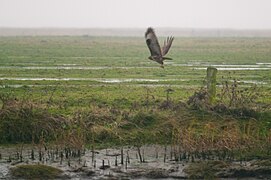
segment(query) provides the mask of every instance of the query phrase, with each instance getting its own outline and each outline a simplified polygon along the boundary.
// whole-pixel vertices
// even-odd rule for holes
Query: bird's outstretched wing
[[[146,42],[151,54],[151,56],[162,56],[162,54],[160,46],[157,38],[153,29],[154,28],[149,27],[146,32],[145,35]]]
[[[174,37],[170,36],[172,37],[167,37],[167,38],[164,42],[164,43],[162,50],[162,56],[166,55],[168,52],[171,46],[174,39]]]

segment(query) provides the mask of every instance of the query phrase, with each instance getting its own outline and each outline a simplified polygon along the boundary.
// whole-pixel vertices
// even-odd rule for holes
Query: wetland
[[[149,53],[143,38],[135,37],[52,36],[51,36],[20,36],[16,37],[0,37],[0,180],[21,177],[20,169],[41,177],[47,171],[53,171],[51,178],[92,179],[133,179],[166,178],[170,179],[203,178],[207,179],[222,178],[270,178],[271,142],[271,38],[188,38],[176,37],[170,53],[174,61],[168,61],[163,69],[157,64],[147,59]],[[208,102],[208,95],[206,89],[206,69],[210,66],[217,68],[216,97],[213,103]]]

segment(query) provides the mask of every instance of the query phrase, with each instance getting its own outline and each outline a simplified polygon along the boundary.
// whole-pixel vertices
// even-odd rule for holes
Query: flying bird
[[[163,63],[164,60],[172,60],[172,58],[165,57],[165,56],[168,52],[171,46],[174,39],[174,37],[167,37],[167,38],[164,42],[164,44],[162,48],[160,46],[156,35],[153,28],[149,27],[146,32],[145,35],[146,42],[151,54],[152,55],[147,58],[154,61],[155,61],[160,64],[161,64],[161,67],[164,68]]]

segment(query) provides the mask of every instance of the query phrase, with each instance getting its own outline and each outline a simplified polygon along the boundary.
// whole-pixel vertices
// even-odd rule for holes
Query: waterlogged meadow
[[[167,61],[164,69],[154,62],[147,59],[149,53],[143,37],[112,37],[71,36],[51,37],[0,37],[0,141],[1,145],[0,156],[0,178],[20,177],[21,168],[32,168],[29,172],[43,172],[34,168],[44,168],[48,171],[48,167],[24,167],[25,162],[30,162],[35,165],[40,163],[58,168],[55,178],[110,178],[114,177],[133,178],[188,178],[243,177],[270,177],[271,151],[271,38],[186,38],[176,37],[169,53],[174,61]],[[209,103],[206,88],[206,69],[211,66],[217,68],[217,94],[214,103]]]

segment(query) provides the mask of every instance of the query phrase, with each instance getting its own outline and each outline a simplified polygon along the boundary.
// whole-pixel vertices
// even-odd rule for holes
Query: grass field
[[[221,77],[231,77],[238,80],[242,83],[248,84],[255,83],[266,87],[270,87],[271,82],[271,61],[270,57],[271,53],[271,38],[176,38],[173,46],[169,54],[174,60],[168,62],[165,69],[159,68],[158,64],[147,59],[149,53],[143,38],[99,37],[65,37],[0,37],[0,43],[1,47],[0,52],[0,75],[2,87],[11,85],[17,87],[21,85],[30,85],[35,86],[42,85],[75,86],[81,90],[80,86],[96,85],[116,86],[131,89],[128,85],[139,86],[148,86],[155,87],[154,90],[163,88],[159,86],[171,87],[182,90],[181,94],[185,94],[185,91],[191,92],[189,88],[202,87],[206,72],[205,70],[209,65],[219,68],[218,79],[218,84],[222,82]]]
[[[266,144],[271,136],[270,110],[271,98],[271,38],[176,38],[168,56],[173,58],[173,61],[167,61],[164,69],[160,68],[158,64],[147,59],[149,52],[143,38],[133,37],[99,37],[81,36],[73,37],[67,36],[55,37],[0,37],[0,95],[2,108],[0,134],[5,137],[0,143],[37,142],[47,134],[46,140],[57,140],[60,136],[68,141],[73,136],[76,140],[73,145],[82,145],[78,138],[89,145],[94,142],[120,144],[168,143],[181,144],[187,150],[193,151],[198,148],[203,151],[211,142],[213,148],[221,149],[220,139],[228,143],[228,149],[240,149],[243,145],[247,148],[253,146],[242,142],[250,138],[256,144]],[[231,84],[232,89],[226,92],[232,97],[224,102],[227,113],[219,105],[223,104],[218,97],[215,116],[211,111],[215,108],[207,108],[201,104],[199,108],[188,107],[186,101],[205,84],[206,68],[210,66],[218,67],[217,81],[218,95],[224,90],[226,82]],[[23,127],[32,129],[36,134],[22,130],[15,125],[24,119]],[[58,124],[55,119],[70,121],[71,125]],[[46,121],[44,128],[36,126]],[[191,141],[185,141],[181,139],[188,136]],[[166,89],[173,89],[172,93],[167,93]],[[261,146],[261,150],[265,150],[270,147]],[[7,127],[14,127],[13,130],[7,131]],[[207,132],[213,131],[211,137]]]

